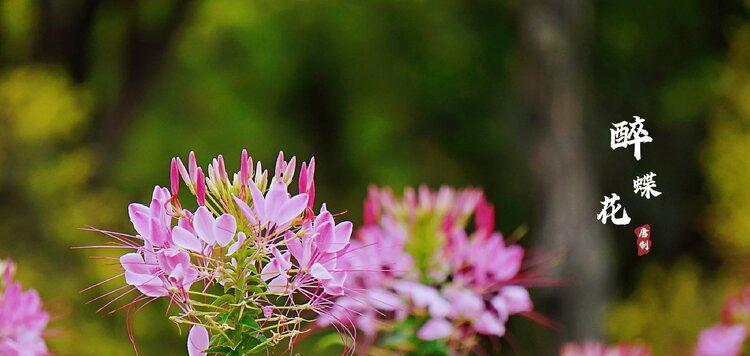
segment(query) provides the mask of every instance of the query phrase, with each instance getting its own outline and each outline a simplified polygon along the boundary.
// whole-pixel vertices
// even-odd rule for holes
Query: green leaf
[[[344,336],[337,333],[329,333],[318,340],[315,345],[318,350],[323,350],[335,346],[345,346],[349,339],[350,338]]]
[[[260,327],[253,317],[250,315],[246,315],[239,321],[240,325],[248,327],[252,330],[258,330],[261,328]]]
[[[234,301],[234,296],[230,294],[225,294],[215,299],[211,304],[214,305],[218,306],[224,303],[230,303]]]
[[[227,354],[234,351],[231,347],[225,346],[217,346],[213,347],[210,347],[204,351],[208,354],[216,353],[223,354]]]

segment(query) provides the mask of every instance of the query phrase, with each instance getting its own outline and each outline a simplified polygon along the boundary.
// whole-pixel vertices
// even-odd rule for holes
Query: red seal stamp
[[[652,232],[651,228],[649,224],[645,224],[636,228],[634,231],[636,235],[636,239],[637,251],[638,256],[642,256],[649,253],[652,246],[652,242],[650,238]]]

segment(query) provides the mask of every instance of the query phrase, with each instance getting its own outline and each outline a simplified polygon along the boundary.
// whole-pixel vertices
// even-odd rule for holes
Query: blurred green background
[[[48,339],[51,349],[58,355],[131,355],[124,312],[109,316],[94,313],[103,302],[83,303],[111,289],[117,282],[80,295],[81,289],[114,274],[116,267],[69,247],[101,242],[101,237],[77,229],[88,225],[128,232],[127,203],[147,200],[154,184],[168,185],[169,158],[196,150],[200,165],[222,152],[235,170],[242,147],[270,166],[279,150],[302,158],[317,157],[318,198],[356,223],[361,222],[361,204],[370,183],[398,188],[419,183],[482,186],[495,206],[500,229],[507,234],[525,224],[530,232],[520,243],[537,251],[566,251],[566,260],[555,272],[565,277],[567,287],[533,291],[537,308],[563,326],[558,332],[525,320],[512,320],[509,329],[523,354],[551,354],[565,340],[645,341],[658,354],[680,354],[691,349],[699,330],[718,321],[722,298],[746,282],[750,233],[750,2],[721,0],[551,1],[195,1],[1,0],[0,5],[0,257],[17,259],[21,282],[40,291],[54,317]],[[184,354],[185,338],[164,318],[164,303],[147,306],[135,318],[136,337],[142,355]],[[643,146],[643,160],[635,162],[631,149],[609,150],[609,126],[635,115],[643,116],[654,142]],[[603,226],[595,220],[603,195],[617,192],[633,221],[626,227]],[[632,179],[653,170],[661,196],[647,201],[632,194]],[[647,222],[653,227],[654,251],[636,258],[632,228]],[[337,354],[337,349],[314,350],[310,340],[295,351],[304,354]]]

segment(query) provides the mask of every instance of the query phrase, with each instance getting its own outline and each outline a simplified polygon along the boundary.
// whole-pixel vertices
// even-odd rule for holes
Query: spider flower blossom
[[[205,171],[198,166],[194,153],[190,153],[187,166],[178,158],[173,158],[170,167],[170,188],[155,187],[149,203],[132,203],[127,209],[136,235],[97,230],[116,240],[118,246],[130,250],[119,258],[127,286],[111,303],[137,290],[134,300],[115,310],[159,298],[167,298],[177,311],[169,318],[178,324],[189,325],[187,348],[190,355],[256,352],[301,334],[302,324],[328,312],[334,296],[344,295],[343,285],[348,273],[341,267],[349,265],[349,241],[352,230],[351,222],[337,222],[323,203],[317,214],[313,211],[315,191],[314,184],[315,160],[301,164],[297,194],[288,192],[295,175],[296,157],[286,161],[283,152],[279,154],[272,177],[259,161],[253,170],[253,159],[243,149],[238,172],[229,176],[222,155],[214,158]],[[185,209],[179,195],[182,182],[198,206],[194,209]]]
[[[750,286],[745,286],[738,294],[728,297],[724,304],[721,315],[721,322],[705,329],[700,334],[694,352],[696,356],[740,355],[744,343],[748,336],[747,329],[750,325]]]
[[[42,335],[49,320],[49,315],[42,308],[42,303],[38,293],[34,290],[23,291],[21,285],[13,280],[15,265],[9,260],[4,261],[0,260],[0,355],[13,356],[30,355],[47,355],[48,351]]]
[[[651,354],[649,348],[641,344],[635,343],[622,343],[614,345],[609,345],[596,342],[586,342],[582,343],[568,343],[563,346],[560,353],[561,356],[650,356]]]
[[[480,190],[442,187],[436,193],[423,186],[416,190],[406,188],[404,198],[397,198],[390,190],[371,187],[364,205],[364,226],[358,230],[356,239],[351,242],[351,254],[357,256],[347,261],[349,273],[343,288],[353,292],[339,299],[331,314],[319,320],[322,325],[336,322],[347,321],[366,334],[359,344],[363,346],[385,339],[377,335],[386,333],[396,325],[409,325],[417,338],[427,342],[434,340],[444,340],[449,349],[457,352],[475,349],[479,344],[476,334],[499,337],[506,333],[505,325],[510,316],[518,314],[532,315],[533,305],[525,285],[526,280],[520,274],[524,251],[519,245],[506,244],[502,235],[494,230],[494,210]],[[385,345],[381,342],[378,346],[398,348],[403,345]]]

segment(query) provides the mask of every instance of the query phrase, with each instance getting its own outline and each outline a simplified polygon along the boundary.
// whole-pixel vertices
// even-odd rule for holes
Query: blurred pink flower
[[[494,208],[486,200],[479,189],[457,189],[442,187],[435,192],[422,185],[416,190],[407,188],[402,198],[397,198],[390,190],[371,187],[364,205],[364,226],[359,229],[349,248],[352,258],[345,263],[339,263],[339,267],[350,272],[345,284],[346,288],[363,292],[355,298],[340,298],[334,308],[336,321],[340,323],[348,321],[374,339],[377,325],[415,315],[419,321],[427,312],[428,320],[418,328],[416,336],[425,340],[446,339],[449,345],[476,345],[467,335],[482,334],[503,337],[508,316],[533,311],[533,304],[519,277],[524,251],[519,245],[506,245],[502,235],[494,230]],[[324,326],[335,321],[330,318],[320,320]],[[415,251],[415,247],[433,249],[425,251]],[[418,257],[420,265],[414,264]],[[468,226],[472,220],[475,226]]]
[[[623,343],[615,345],[611,345],[595,342],[586,342],[582,343],[568,343],[563,346],[560,353],[561,356],[650,356],[651,354],[650,350],[645,346],[637,343]]]
[[[0,355],[7,356],[18,356],[27,355],[31,356],[42,355],[47,355],[48,351],[42,335],[49,320],[49,315],[42,308],[41,298],[35,290],[23,291],[20,284],[12,280],[13,276],[14,264],[10,261],[0,261],[0,272],[2,276],[0,300]]]
[[[724,356],[739,355],[741,350],[742,345],[747,336],[747,331],[744,325],[736,325],[730,326],[718,324],[702,331],[700,335],[694,352],[695,356]]]
[[[750,326],[750,285],[743,288],[738,294],[731,296],[726,300],[722,310],[721,319],[724,324],[742,323]]]

